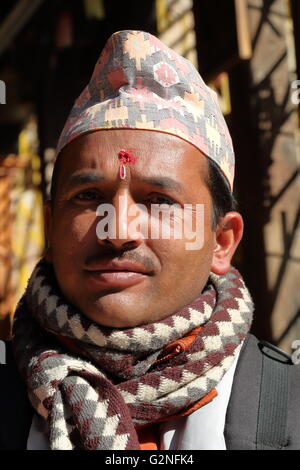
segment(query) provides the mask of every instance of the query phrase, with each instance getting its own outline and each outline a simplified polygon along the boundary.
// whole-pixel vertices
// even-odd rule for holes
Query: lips
[[[129,287],[145,280],[151,273],[151,271],[147,270],[144,266],[136,262],[128,260],[112,260],[104,262],[95,263],[89,266],[86,270],[88,276],[91,281],[97,284],[101,284],[105,287]]]

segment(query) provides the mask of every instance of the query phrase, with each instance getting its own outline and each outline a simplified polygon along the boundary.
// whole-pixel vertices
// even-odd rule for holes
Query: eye
[[[160,195],[153,195],[153,196],[149,198],[149,199],[152,204],[156,204],[160,205],[165,204],[170,205],[179,204],[172,199],[166,196]]]
[[[78,193],[74,196],[74,199],[85,202],[88,201],[94,201],[99,200],[100,197],[101,199],[101,196],[98,191],[94,190],[85,190]]]

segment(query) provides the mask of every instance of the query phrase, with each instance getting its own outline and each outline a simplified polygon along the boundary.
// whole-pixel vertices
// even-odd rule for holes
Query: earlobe
[[[213,250],[213,256],[211,268],[212,272],[219,275],[224,275],[229,271],[231,264],[231,260],[238,245],[242,237],[243,231],[243,220],[241,215],[236,212],[229,212],[221,220],[216,231],[216,235],[215,246]]]

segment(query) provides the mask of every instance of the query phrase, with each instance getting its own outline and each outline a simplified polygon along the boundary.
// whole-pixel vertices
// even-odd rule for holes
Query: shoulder
[[[229,448],[250,449],[258,449],[259,441],[264,441],[265,446],[267,434],[268,443],[266,448],[277,448],[295,449],[300,448],[300,365],[293,364],[291,356],[270,343],[259,340],[250,333],[246,338],[242,347],[235,372],[231,394],[226,417],[226,431]],[[282,436],[274,434],[274,430],[281,428],[286,430]],[[273,443],[278,447],[272,447]]]
[[[26,448],[26,443],[29,430],[31,423],[33,411],[27,396],[26,388],[18,371],[14,358],[11,342],[6,341],[1,343],[0,384],[1,382],[0,393],[0,414],[1,418],[0,425],[0,449],[17,449]]]

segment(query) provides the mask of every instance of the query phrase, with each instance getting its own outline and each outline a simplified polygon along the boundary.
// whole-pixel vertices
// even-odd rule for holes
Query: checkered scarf
[[[16,360],[27,385],[29,397],[34,408],[48,423],[50,449],[128,450],[139,449],[137,427],[165,419],[186,410],[208,394],[220,381],[233,362],[250,327],[252,316],[252,301],[239,273],[233,268],[224,276],[210,275],[207,285],[198,298],[188,306],[164,319],[151,324],[125,329],[103,327],[90,321],[66,302],[59,290],[51,265],[42,260],[37,265],[31,276],[27,289],[17,308],[13,329],[13,338]],[[190,346],[174,355],[162,355],[166,346],[190,333],[196,328],[200,330]],[[59,337],[71,342],[72,348],[63,347]]]

